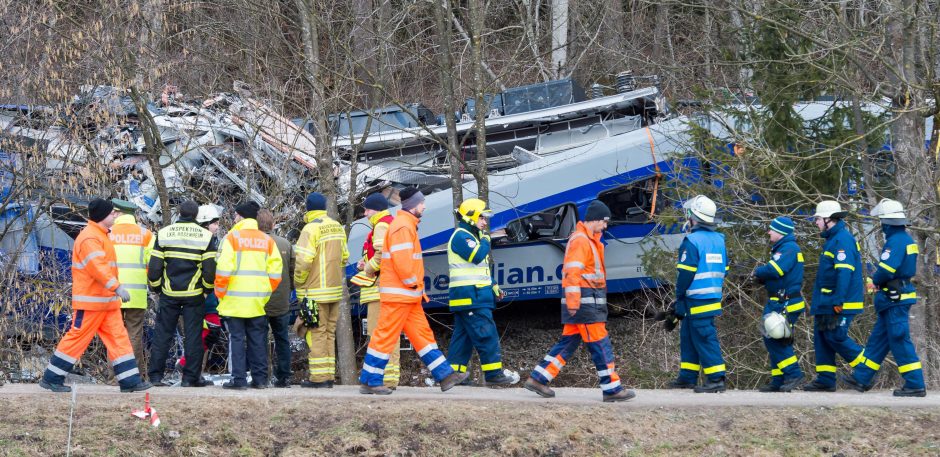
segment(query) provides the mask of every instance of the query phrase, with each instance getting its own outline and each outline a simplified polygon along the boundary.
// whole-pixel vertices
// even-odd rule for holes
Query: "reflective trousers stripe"
[[[836,373],[837,369],[836,366],[830,365],[817,365],[815,368],[816,372],[819,373],[827,372]]]
[[[720,302],[716,303],[697,306],[690,308],[690,314],[699,314],[713,311],[720,310],[722,306]]]
[[[680,369],[682,369],[694,371],[698,372],[701,368],[701,366],[700,365],[687,362],[681,362],[680,365]]]
[[[713,374],[719,372],[726,371],[726,365],[724,364],[720,364],[722,365],[718,365],[709,367],[703,369],[704,374],[709,375],[709,374]]]
[[[920,361],[908,364],[899,366],[898,369],[900,373],[904,373],[915,370],[922,369],[922,365]]]

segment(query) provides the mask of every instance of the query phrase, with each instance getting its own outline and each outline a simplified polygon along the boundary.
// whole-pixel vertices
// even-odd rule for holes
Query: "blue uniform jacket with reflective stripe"
[[[814,286],[812,298],[811,314],[815,315],[826,314],[835,314],[833,306],[843,306],[842,314],[860,314],[863,310],[863,296],[864,290],[861,259],[856,240],[848,230],[844,221],[839,221],[830,229],[825,231],[821,234],[826,240],[819,258],[819,265]]]
[[[461,221],[451,238],[448,248],[449,253],[455,254],[466,262],[479,266],[486,266],[491,247],[489,237],[478,238],[479,230],[475,227]],[[493,283],[492,276],[489,284],[483,287],[473,285],[453,286],[449,287],[449,299],[451,303],[450,309],[453,311],[495,307],[495,296],[492,287]],[[465,300],[469,300],[469,304],[454,307],[454,303],[466,303]]]
[[[919,251],[917,244],[907,232],[903,226],[895,226],[883,225],[882,228],[885,235],[886,241],[875,272],[871,279],[878,289],[874,299],[874,304],[877,312],[899,305],[913,305],[916,301],[916,294],[914,286],[910,283],[910,279],[914,277],[916,273],[917,258]],[[902,280],[906,283],[899,289],[902,299],[896,302],[890,300],[884,288],[886,283],[892,280]]]
[[[779,297],[781,291],[790,298],[800,297],[804,271],[802,254],[793,234],[788,234],[774,244],[771,250],[771,258],[768,263],[756,269],[755,275],[763,281],[769,297]]]
[[[724,277],[727,269],[727,256],[723,234],[716,232],[707,226],[697,225],[683,241],[679,251],[678,274],[676,289],[677,304],[676,312],[681,315],[699,318],[721,315],[721,308],[720,304]]]

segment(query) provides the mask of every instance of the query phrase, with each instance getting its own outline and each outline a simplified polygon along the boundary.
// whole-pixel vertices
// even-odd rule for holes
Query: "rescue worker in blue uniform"
[[[726,367],[723,360],[714,321],[715,317],[721,315],[722,288],[728,261],[723,234],[715,231],[716,205],[712,200],[701,194],[685,202],[684,206],[691,231],[682,242],[678,255],[676,289],[676,300],[670,312],[681,320],[680,337],[680,370],[678,378],[668,383],[666,387],[679,389],[692,388],[696,393],[726,391],[725,380]],[[706,380],[702,385],[697,385],[700,371],[704,372]]]
[[[853,367],[865,361],[864,349],[847,334],[854,318],[863,311],[863,294],[862,263],[858,245],[853,235],[849,232],[843,219],[847,214],[837,201],[827,200],[819,203],[814,214],[815,222],[825,240],[819,259],[819,265],[814,286],[810,313],[814,316],[814,341],[816,369],[816,379],[802,387],[804,391],[823,392],[832,392],[836,390],[836,354],[840,355]]]
[[[499,336],[493,316],[496,300],[503,296],[491,275],[489,258],[491,242],[486,230],[489,218],[492,214],[483,200],[474,198],[464,201],[456,211],[458,224],[448,243],[449,283],[449,308],[454,315],[454,328],[449,347],[448,359],[454,371],[465,373],[475,347],[478,352],[485,382],[489,386],[504,386],[513,384],[519,381],[518,375],[512,376],[503,369],[501,355]]]
[[[763,311],[764,317],[774,312],[785,316],[790,328],[789,337],[776,339],[765,335],[763,341],[768,351],[771,370],[771,381],[766,385],[758,389],[762,392],[789,392],[803,384],[804,378],[793,349],[792,328],[797,322],[806,307],[801,291],[803,276],[803,255],[794,237],[794,223],[790,218],[781,216],[773,220],[767,233],[772,243],[771,258],[767,264],[758,267],[754,273],[757,281],[763,284],[768,294],[768,300]]]
[[[871,215],[879,217],[885,238],[885,244],[872,280],[876,290],[874,301],[877,320],[868,339],[865,350],[865,361],[855,367],[853,375],[841,377],[850,387],[862,392],[869,390],[874,383],[874,378],[889,350],[893,354],[899,371],[905,382],[903,387],[894,391],[894,396],[905,397],[924,397],[926,393],[922,366],[910,336],[909,317],[910,307],[916,303],[917,295],[911,279],[916,273],[917,258],[919,253],[918,245],[906,231],[906,227],[909,223],[901,203],[885,198],[871,211]]]

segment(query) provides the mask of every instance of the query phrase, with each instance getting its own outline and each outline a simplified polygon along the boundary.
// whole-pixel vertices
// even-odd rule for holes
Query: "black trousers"
[[[279,316],[268,316],[267,319],[270,327],[274,342],[274,374],[277,379],[283,381],[289,381],[291,376],[291,351],[289,338],[291,313],[289,312]]]
[[[183,380],[192,382],[200,379],[204,354],[204,349],[202,339],[203,321],[205,317],[204,300],[202,295],[194,297],[169,297],[161,294],[155,320],[154,339],[151,349],[149,369],[148,375],[151,382],[156,382],[163,378],[169,351],[176,333],[179,319],[182,315],[183,322],[184,352],[188,362],[183,369]]]
[[[244,318],[224,317],[225,325],[229,332],[230,354],[230,360],[232,379],[235,384],[245,384],[247,379],[247,371],[250,367],[253,384],[267,384],[268,380],[267,359],[267,343],[268,325],[266,315],[252,318]]]

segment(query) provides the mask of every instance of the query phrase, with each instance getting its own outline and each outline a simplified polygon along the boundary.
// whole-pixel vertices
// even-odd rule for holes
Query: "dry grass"
[[[937,455],[940,449],[940,411],[928,409],[904,410],[872,408],[745,408],[625,409],[616,405],[567,405],[528,403],[476,403],[464,401],[364,400],[274,398],[270,399],[162,398],[157,405],[164,424],[156,430],[129,415],[140,397],[88,396],[80,398],[75,414],[72,455],[143,455],[152,456],[279,455],[283,456],[316,455],[605,455],[791,455]],[[68,420],[68,396],[25,396],[18,399],[0,398],[0,455],[64,455]]]

